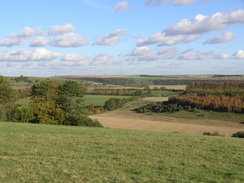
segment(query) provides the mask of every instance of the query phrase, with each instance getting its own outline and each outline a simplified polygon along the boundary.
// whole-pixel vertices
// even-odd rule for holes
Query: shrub
[[[208,132],[203,132],[203,135],[214,136],[225,136],[223,135],[222,135],[217,132],[212,132],[214,133]]]
[[[65,125],[76,126],[81,126],[96,127],[103,127],[99,122],[98,120],[93,120],[89,118],[86,116],[82,115],[78,115],[72,114],[73,115],[69,115],[65,120],[63,124]]]
[[[244,131],[239,131],[233,134],[232,133],[232,137],[240,138],[244,138]]]
[[[12,121],[17,122],[21,122],[25,123],[30,122],[35,118],[30,108],[31,107],[25,106],[18,106],[14,108],[13,108],[10,114],[9,119]]]

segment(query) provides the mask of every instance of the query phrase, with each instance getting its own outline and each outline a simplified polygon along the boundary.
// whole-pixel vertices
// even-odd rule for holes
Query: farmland
[[[28,80],[24,77],[10,79],[11,85],[15,88],[24,90],[18,91],[20,99],[15,103],[21,106],[16,107],[14,118],[22,123],[6,122],[0,122],[0,182],[234,182],[238,183],[244,181],[243,168],[242,164],[243,158],[244,143],[242,139],[229,138],[238,131],[244,131],[243,121],[244,114],[240,113],[210,111],[193,108],[178,111],[160,112],[148,111],[144,113],[140,113],[136,110],[145,106],[160,106],[154,110],[160,110],[161,104],[171,98],[183,96],[188,92],[185,85],[150,85],[152,77],[135,76],[136,86],[113,85],[91,81],[84,81],[77,75],[77,79],[62,77],[54,77],[55,80],[42,78],[30,78],[27,84],[25,81],[17,82],[19,79]],[[40,114],[40,124],[31,124],[32,120]],[[172,75],[166,79],[181,79]],[[31,92],[35,94],[30,97],[30,87],[34,84]],[[208,94],[217,93],[212,90],[207,90]],[[234,96],[243,90],[236,89]],[[216,136],[203,136],[203,134],[213,134]],[[80,126],[96,126],[101,128],[87,127]],[[69,112],[69,116],[65,116],[65,111]],[[45,87],[44,93],[38,94]],[[31,101],[30,108],[26,105]],[[116,76],[114,80],[105,80],[116,82]],[[122,83],[127,80],[117,80]],[[230,93],[220,91],[220,94]],[[33,117],[32,110],[36,113]],[[46,114],[46,110],[52,111]],[[64,103],[59,103],[62,99]]]
[[[230,124],[223,122],[225,121],[239,123],[244,123],[244,115],[240,114],[224,112],[220,112],[201,110],[188,110],[171,112],[159,113],[154,113],[150,112],[142,117],[138,119],[138,114],[132,110],[151,103],[160,102],[167,100],[167,98],[163,98],[158,96],[165,96],[169,95],[173,93],[170,89],[178,90],[181,89],[185,89],[187,85],[150,85],[150,94],[159,97],[154,97],[138,99],[132,102],[126,103],[121,110],[125,113],[119,113],[119,119],[116,118],[118,113],[114,112],[99,115],[91,116],[92,119],[97,119],[107,127],[111,127],[118,128],[123,124],[125,129],[136,129],[138,128],[132,125],[135,120],[143,120],[148,119],[144,122],[147,124],[152,125],[154,121],[159,121],[161,125],[166,125],[163,129],[155,127],[156,131],[172,132],[173,128],[181,123],[186,123],[182,129],[178,129],[177,132],[191,134],[202,134],[206,131],[217,132],[224,134],[222,135],[231,136],[235,132],[242,129],[242,125],[237,126],[233,129]],[[111,98],[117,98],[121,99],[125,98],[129,98],[131,96],[115,95],[108,95],[105,93],[117,93],[122,91],[122,95],[125,90],[132,92],[133,94],[136,90],[136,87],[113,86],[104,84],[100,85],[94,84],[88,86],[94,89],[89,91],[92,92],[103,93],[103,95],[98,94],[94,95],[85,94],[83,98],[83,105],[104,106],[105,102]],[[205,76],[199,76],[197,77],[189,77],[188,80],[195,79],[214,79],[217,77]],[[26,104],[30,101],[29,98],[18,100],[16,104]],[[181,77],[183,78],[173,76],[169,77],[160,77],[166,79],[182,79],[187,77]],[[140,124],[140,128],[144,130],[149,130],[152,128],[145,125]],[[137,87],[138,89],[142,90],[142,94],[145,95],[148,91],[141,87]],[[156,87],[159,88],[164,86],[167,90],[151,90]],[[129,77],[131,78],[150,79],[154,77],[134,77]],[[199,119],[201,122],[201,126],[198,126],[191,130],[191,126],[198,125]],[[212,120],[220,121],[218,127],[213,127],[216,122]],[[84,76],[75,76],[70,78],[75,78],[82,79]],[[63,81],[64,77],[56,77],[57,80]],[[115,76],[112,78],[120,78],[121,76]],[[168,123],[173,119],[174,123]],[[119,124],[113,123],[118,120]],[[108,76],[104,77],[103,78],[111,78]],[[129,76],[125,76],[121,78],[125,78]],[[189,127],[189,120],[191,125]],[[230,78],[223,78],[225,79],[231,79]],[[159,76],[154,78],[160,78]],[[243,79],[240,76],[239,79]],[[156,116],[162,116],[159,118]],[[91,77],[96,77],[94,76],[88,76]],[[239,78],[234,78],[235,80]],[[220,79],[223,79],[221,76]],[[231,130],[228,128],[232,128]],[[152,116],[149,118],[147,117]]]
[[[174,133],[161,133],[126,130],[121,130],[101,128],[69,127],[65,126],[10,123],[0,122],[0,182],[188,182],[244,182],[243,167],[243,157],[244,143],[242,139],[233,138],[186,135]]]

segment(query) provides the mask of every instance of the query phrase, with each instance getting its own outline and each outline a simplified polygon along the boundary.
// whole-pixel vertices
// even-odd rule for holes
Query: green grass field
[[[108,98],[117,98],[121,99],[126,98],[130,98],[130,96],[120,96],[104,95],[85,95],[84,98],[85,99],[84,103],[85,105],[89,105],[92,104],[94,106],[104,106],[105,102],[106,101],[110,99]]]
[[[124,182],[128,183],[133,182],[180,182],[184,183],[195,182],[212,182],[239,183],[244,182],[243,166],[244,158],[243,154],[244,148],[244,139],[220,137],[199,136],[176,134],[146,132],[97,128],[71,127],[65,126],[43,125],[14,123],[0,122],[0,182],[8,183],[17,182]]]

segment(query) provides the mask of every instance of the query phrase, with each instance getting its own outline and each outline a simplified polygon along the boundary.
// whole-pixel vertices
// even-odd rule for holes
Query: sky
[[[113,0],[7,0],[0,0],[0,75],[7,76],[29,76],[82,75],[185,75],[208,74],[244,74],[244,0],[131,0],[125,1]]]

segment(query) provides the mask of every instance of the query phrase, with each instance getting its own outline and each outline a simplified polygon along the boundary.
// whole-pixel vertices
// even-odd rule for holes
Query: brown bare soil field
[[[119,110],[115,110],[117,111],[108,112],[101,114],[89,116],[93,119],[97,119],[104,127],[111,128],[123,129],[140,130],[146,131],[165,132],[176,132],[184,134],[194,134],[201,135],[205,132],[217,132],[222,135],[229,136],[238,131],[244,131],[244,125],[242,124],[235,123],[223,121],[213,120],[200,120],[186,119],[182,119],[171,117],[150,115],[138,113],[131,111]]]

